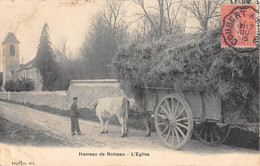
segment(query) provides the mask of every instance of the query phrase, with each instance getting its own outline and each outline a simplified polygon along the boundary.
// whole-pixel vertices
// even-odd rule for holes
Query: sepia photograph
[[[260,166],[259,130],[259,0],[0,0],[0,166],[33,166],[86,165],[125,166],[130,165],[153,166]]]

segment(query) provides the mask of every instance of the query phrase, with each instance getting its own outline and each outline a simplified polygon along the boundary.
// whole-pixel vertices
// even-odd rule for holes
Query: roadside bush
[[[20,91],[24,91],[26,86],[24,81],[23,81],[19,79],[15,81],[15,91],[20,92]]]
[[[11,92],[15,91],[15,86],[16,88],[15,83],[15,81],[9,80],[10,81],[6,81],[4,87],[5,91],[11,91]]]
[[[33,81],[29,79],[25,80],[25,91],[33,91],[35,88],[34,83],[35,85],[34,81]]]
[[[27,79],[23,78],[22,79],[18,79],[15,81],[9,80],[11,81],[6,81],[4,88],[5,88],[5,91],[9,91],[14,92],[14,91],[18,92],[23,91],[33,91],[35,89],[34,85],[34,81],[30,80],[32,79]]]

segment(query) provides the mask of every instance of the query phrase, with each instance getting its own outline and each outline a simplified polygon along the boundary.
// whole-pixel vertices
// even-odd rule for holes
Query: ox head
[[[139,103],[134,100],[136,99],[130,98],[129,100],[130,104],[130,108],[129,109],[133,111],[139,112],[143,112],[143,108],[138,104]]]
[[[91,110],[95,110],[98,103],[97,102],[95,103],[90,104],[90,106],[86,107]]]

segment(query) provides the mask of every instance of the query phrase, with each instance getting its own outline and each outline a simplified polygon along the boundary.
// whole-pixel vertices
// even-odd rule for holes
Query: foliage
[[[55,85],[54,85],[59,75],[60,71],[60,69],[56,61],[55,62],[55,57],[53,53],[53,51],[51,47],[51,44],[50,40],[49,35],[48,29],[49,31],[48,25],[45,23],[41,34],[40,41],[38,48],[37,54],[35,58],[35,66],[39,69],[43,82],[43,86],[42,90],[44,90],[51,91],[56,89]]]
[[[167,87],[175,89],[177,91],[204,91],[209,94],[220,98],[227,107],[228,111],[234,111],[241,104],[245,105],[243,113],[247,119],[248,114],[257,119],[258,107],[258,95],[259,87],[258,83],[259,67],[258,56],[259,50],[245,53],[240,53],[231,48],[221,48],[221,33],[220,29],[215,29],[200,33],[189,35],[181,35],[176,37],[168,36],[163,36],[160,40],[153,42],[148,42],[143,44],[137,43],[133,43],[121,48],[113,62],[114,72],[126,93],[131,95],[131,92],[137,100],[142,100],[142,87]]]
[[[20,91],[33,91],[35,89],[34,85],[34,81],[33,81],[30,79],[20,78],[22,79],[17,79],[15,83],[15,91],[19,92]]]
[[[110,0],[106,0],[106,4],[97,14],[93,19],[91,26],[86,35],[79,52],[74,55],[67,46],[67,40],[61,40],[59,45],[54,50],[55,59],[60,69],[58,73],[57,80],[54,82],[52,90],[67,90],[70,80],[85,79],[104,79],[112,77],[111,72],[111,63],[112,59],[116,54],[118,47],[126,41],[128,37],[126,31],[127,27],[124,21],[124,13],[121,6],[121,1]]]
[[[18,92],[23,91],[33,91],[35,89],[34,85],[34,81],[33,81],[30,79],[20,78],[22,79],[18,79],[15,81],[12,80],[6,81],[4,88],[5,88],[5,91],[9,91],[14,92],[14,91]]]
[[[64,40],[66,41],[61,41],[61,43],[58,47],[54,49],[54,53],[57,59],[57,62],[60,68],[60,73],[54,86],[58,90],[67,90],[69,86],[70,81],[73,80],[91,78],[89,77],[91,73],[86,70],[87,67],[82,57],[80,57],[74,58],[72,52],[67,47],[66,42],[68,41]]]
[[[54,91],[67,90],[68,90],[68,88],[70,84],[70,80],[71,80],[68,74],[61,70],[59,74],[58,75],[57,80],[54,82],[52,90]]]
[[[15,91],[15,81],[11,80],[7,81],[6,81],[4,85],[5,92],[6,91],[11,91],[11,92]]]
[[[111,69],[110,65],[113,57],[115,56],[119,46],[124,42],[127,37],[126,28],[127,28],[125,22],[123,21],[124,15],[123,11],[121,9],[121,2],[113,0],[106,0],[106,6],[101,10],[99,12],[93,20],[92,25],[87,34],[80,50],[80,54],[85,63],[84,71],[88,73],[87,78],[96,79],[111,78]]]

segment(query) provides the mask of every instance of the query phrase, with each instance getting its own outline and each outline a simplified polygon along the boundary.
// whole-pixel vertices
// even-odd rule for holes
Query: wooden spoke
[[[177,126],[174,127],[181,133],[181,134],[184,139],[185,137],[185,135],[181,129]]]
[[[208,128],[206,127],[204,135],[204,140],[207,141],[207,134]]]
[[[213,142],[214,142],[213,131],[211,130],[209,130],[210,137],[210,141]]]
[[[213,128],[213,132],[215,136],[217,139],[218,140],[220,140],[221,139],[216,129],[215,128],[214,126]]]
[[[168,125],[161,133],[161,135],[165,133],[165,132],[169,127]]]
[[[186,118],[178,119],[177,118],[176,122],[187,120],[188,120],[187,117]]]
[[[166,125],[165,122],[161,122],[163,123],[158,123],[158,126],[162,125]]]
[[[173,117],[175,115],[174,106],[174,100],[175,99],[171,98],[171,106],[172,106],[171,110]]]
[[[186,129],[187,130],[188,130],[188,126],[182,125],[184,124],[176,123],[176,125],[180,126]]]
[[[199,129],[200,133],[199,131],[198,136],[200,136],[203,132],[206,127],[207,126],[201,126],[203,127]]]
[[[224,132],[224,129],[220,128],[222,127],[217,126],[215,126],[219,129],[223,132]]]
[[[166,119],[167,117],[161,114],[159,114],[157,115],[163,119]]]
[[[171,131],[172,129],[172,145],[174,145],[174,131],[172,127]]]
[[[170,116],[166,109],[161,105],[160,104],[160,108],[165,112],[168,117],[170,117]]]
[[[181,114],[182,113],[186,110],[184,109],[182,109],[175,118],[177,119]]]
[[[175,111],[173,116],[175,116],[178,110],[179,106],[179,101],[178,101],[176,106]]]
[[[169,110],[169,114],[172,115],[171,109],[169,104],[168,100],[165,100],[166,105],[168,110]]]
[[[180,140],[178,132],[176,129],[177,128],[174,128],[175,134],[177,138],[177,143],[180,144]]]
[[[168,131],[166,139],[166,142],[168,142],[170,134],[171,134],[171,126],[170,129]]]

